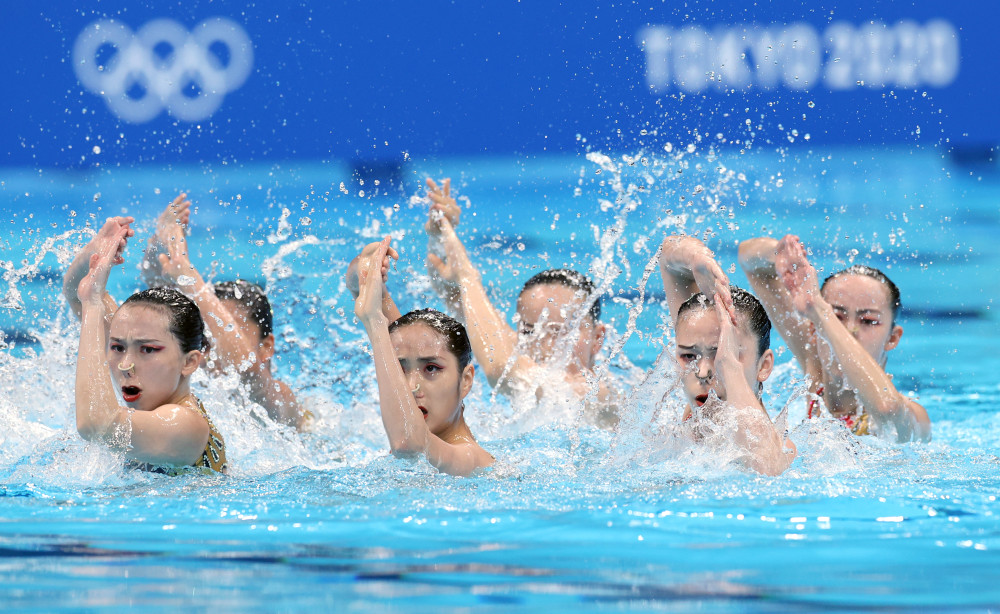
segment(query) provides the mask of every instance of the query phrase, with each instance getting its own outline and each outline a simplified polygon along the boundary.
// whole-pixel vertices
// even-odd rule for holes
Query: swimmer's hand
[[[724,307],[728,313],[729,319],[735,321],[735,311],[730,290],[728,277],[716,261],[713,254],[702,244],[702,250],[698,250],[692,260],[692,273],[699,290],[706,296],[711,296]]]
[[[157,220],[157,233],[164,232],[165,238],[169,236],[169,231],[172,227],[179,226],[187,228],[190,218],[190,213],[191,201],[187,199],[187,193],[180,193],[164,210]]]
[[[89,271],[80,282],[77,289],[78,298],[83,304],[102,305],[107,282],[111,268],[124,262],[123,254],[127,245],[127,241],[134,233],[127,222],[121,221],[132,218],[109,218],[102,230],[91,244],[96,251],[89,256]],[[112,234],[110,229],[117,227]]]
[[[383,293],[383,265],[388,261],[391,237],[387,236],[377,245],[376,251],[367,260],[363,260],[359,263],[358,272],[359,291],[355,303],[355,315],[363,322],[369,322],[374,320],[379,316],[384,316],[382,307]]]
[[[143,255],[143,262],[141,268],[141,274],[147,285],[152,286],[172,285],[176,281],[169,276],[164,277],[159,256],[168,250],[168,241],[179,226],[185,234],[190,220],[190,208],[191,204],[185,193],[181,193],[163,210],[157,219],[154,232],[147,241],[147,245]]]
[[[444,253],[443,259],[437,254],[429,253],[427,257],[428,271],[433,281],[442,282],[452,288],[479,275],[471,262],[464,247],[447,218],[442,217],[438,222],[439,234]]]
[[[358,256],[351,262],[345,275],[345,282],[353,297],[357,300],[360,290],[360,272],[368,269],[372,259],[380,252],[384,240],[366,245]],[[381,281],[385,284],[388,280],[388,274],[393,260],[399,261],[399,253],[389,245],[382,258],[379,269]]]
[[[815,269],[809,262],[803,245],[797,236],[789,234],[782,238],[777,245],[775,260],[775,268],[776,272],[789,293],[792,306],[800,315],[807,316],[813,311],[817,301],[821,298]]]
[[[707,297],[719,296],[725,308],[734,317],[735,312],[732,301],[728,278],[716,260],[714,254],[703,242],[692,236],[674,235],[666,238],[661,245],[660,258],[661,273],[664,277],[665,289],[676,305],[671,305],[672,312],[685,300],[695,292],[695,288]]]
[[[438,235],[440,231],[440,221],[446,218],[453,228],[459,224],[461,210],[450,193],[450,178],[444,179],[440,188],[431,178],[427,178],[426,182],[428,189],[428,198],[431,202],[428,221],[425,225],[426,232],[431,235]]]
[[[189,259],[188,252],[188,247],[183,225],[179,223],[169,223],[157,231],[167,251],[158,255],[158,259],[162,275],[178,286],[190,286],[192,283],[181,283],[189,280],[182,279],[182,276],[200,278]]]

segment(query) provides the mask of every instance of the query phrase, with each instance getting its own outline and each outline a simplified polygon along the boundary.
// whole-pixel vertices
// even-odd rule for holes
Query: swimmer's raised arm
[[[446,251],[442,243],[439,221],[442,216],[448,219],[453,228],[458,227],[461,211],[455,198],[451,196],[450,185],[450,178],[444,179],[440,187],[429,177],[425,180],[428,188],[428,198],[431,202],[428,213],[428,219],[424,226],[428,237],[428,271],[433,289],[445,303],[446,311],[464,324],[464,315],[462,310],[460,293],[457,286],[441,276],[435,264],[441,264]],[[434,262],[431,261],[430,255],[434,255]]]
[[[163,275],[159,260],[159,255],[168,250],[167,245],[173,235],[175,229],[179,226],[186,229],[190,219],[190,213],[191,202],[187,197],[187,193],[180,193],[175,199],[168,204],[157,219],[154,232],[148,239],[140,269],[140,273],[147,286],[152,287],[166,286],[175,287],[175,280],[168,276]]]
[[[815,334],[809,323],[798,316],[789,293],[776,269],[776,260],[787,260],[787,254],[794,244],[798,243],[798,238],[788,234],[781,241],[768,237],[755,238],[742,242],[739,247],[739,262],[747,277],[754,293],[762,303],[771,321],[792,352],[805,374],[813,378],[815,387],[820,386],[822,365],[818,364],[815,348]]]
[[[780,475],[795,459],[795,446],[790,441],[786,442],[775,428],[756,393],[748,386],[739,357],[741,352],[755,350],[751,348],[741,348],[735,323],[722,305],[721,297],[716,293],[714,306],[720,325],[720,335],[714,366],[727,395],[725,403],[736,422],[735,443],[744,451],[743,462],[751,470],[767,475]],[[785,451],[787,445],[789,452]]]
[[[713,253],[699,240],[691,236],[673,235],[664,240],[661,246],[659,261],[661,274],[671,316],[675,321],[681,304],[699,291],[708,296],[719,295],[728,311],[734,313],[727,277],[717,262]]]
[[[778,272],[789,294],[792,305],[796,312],[814,325],[817,335],[828,348],[829,352],[820,351],[820,358],[824,363],[833,362],[842,374],[845,388],[857,397],[858,403],[869,413],[876,424],[894,424],[899,441],[929,440],[931,433],[930,421],[925,408],[901,394],[893,384],[891,378],[840,320],[833,308],[821,295],[815,270],[806,258],[805,251],[797,237],[793,237],[786,251],[787,257],[778,260]],[[903,331],[897,326],[898,332],[894,332],[889,342],[894,347]],[[837,390],[831,390],[828,394],[836,394]],[[824,373],[832,370],[824,367]]]
[[[128,458],[155,464],[191,464],[201,457],[209,436],[209,427],[204,417],[188,408],[174,404],[164,405],[152,411],[133,411],[119,405],[117,396],[110,380],[106,353],[108,349],[108,334],[104,324],[108,309],[103,298],[111,267],[124,262],[122,254],[131,230],[126,225],[119,225],[118,230],[104,241],[101,250],[90,255],[87,272],[78,286],[78,294],[81,304],[81,332],[75,386],[76,421],[78,432],[87,441],[101,441],[125,452]],[[200,360],[200,352],[195,351],[186,356],[183,374],[189,374],[196,369]],[[127,365],[114,365],[120,369],[128,369]],[[123,360],[129,359],[127,350],[123,355]]]
[[[517,333],[509,326],[490,300],[482,284],[480,273],[471,262],[463,245],[457,236],[448,218],[442,215],[436,221],[438,234],[445,254],[444,259],[432,253],[428,254],[428,268],[445,283],[453,287],[458,300],[458,306],[471,340],[474,355],[492,387],[498,383],[507,367],[508,362],[515,353],[517,342]],[[530,360],[521,356],[518,360]]]
[[[134,235],[134,231],[130,225],[134,222],[134,218],[127,216],[109,217],[97,233],[76,255],[64,275],[63,282],[63,294],[75,315],[81,317],[82,305],[78,295],[78,290],[80,283],[89,272],[91,256],[107,251],[116,241],[120,250],[124,249],[128,239]],[[105,327],[109,326],[111,317],[117,309],[117,304],[105,289],[102,299],[105,305],[106,320]],[[119,233],[124,238],[118,239]]]
[[[195,302],[202,314],[205,322],[215,340],[216,352],[224,366],[234,366],[241,373],[252,367],[254,360],[250,357],[256,353],[257,342],[249,336],[241,333],[242,329],[233,314],[216,295],[211,284],[207,283],[190,261],[188,254],[188,246],[183,226],[176,224],[163,228],[162,238],[168,252],[158,255],[162,275],[169,280],[182,292]]]
[[[359,271],[368,266],[369,259],[379,252],[382,242],[372,242],[364,247],[361,253],[350,262],[345,277],[345,283],[353,298],[357,300],[360,290]],[[401,313],[392,298],[385,284],[388,279],[388,272],[391,266],[390,258],[398,261],[399,253],[390,246],[386,252],[380,267],[380,272],[383,285],[382,294],[382,306],[383,312],[390,322],[398,319]]]
[[[392,452],[397,455],[424,454],[430,463],[442,472],[462,476],[469,475],[477,469],[491,465],[493,458],[474,442],[455,444],[446,442],[430,431],[414,397],[392,345],[388,328],[389,321],[382,309],[382,296],[381,265],[388,252],[390,238],[386,237],[373,257],[368,259],[365,266],[359,269],[359,294],[355,304],[355,312],[365,328],[371,344],[375,362],[381,414]],[[461,380],[461,385],[471,387],[474,372],[470,365]]]

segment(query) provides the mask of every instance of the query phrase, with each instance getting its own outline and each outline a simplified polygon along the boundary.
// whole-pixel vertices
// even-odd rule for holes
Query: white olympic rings
[[[244,28],[231,20],[217,17],[205,20],[189,31],[176,21],[169,19],[158,19],[148,22],[135,33],[122,23],[112,20],[102,20],[91,23],[79,35],[73,48],[73,66],[80,83],[93,93],[103,96],[112,112],[128,123],[143,123],[151,120],[165,110],[179,120],[191,122],[207,119],[221,106],[224,96],[242,85],[253,68],[253,46]],[[228,60],[225,66],[215,50],[219,44],[225,47]],[[111,50],[111,54],[103,65],[101,56]]]

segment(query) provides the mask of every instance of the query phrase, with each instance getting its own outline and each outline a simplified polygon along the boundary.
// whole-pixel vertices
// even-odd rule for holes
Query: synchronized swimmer
[[[821,287],[797,237],[751,239],[740,246],[739,260],[757,297],[731,284],[712,252],[696,237],[676,235],[663,240],[659,261],[673,330],[676,372],[686,400],[679,427],[696,445],[705,429],[723,424],[742,466],[765,475],[781,475],[796,458],[796,447],[770,419],[760,396],[775,364],[769,341],[772,321],[810,382],[809,418],[828,412],[856,434],[890,437],[902,441],[930,439],[930,421],[924,408],[897,390],[885,370],[888,352],[898,345],[903,329],[895,323],[900,303],[898,288],[880,271],[858,265],[830,276]],[[584,419],[598,426],[617,430],[624,397],[621,383],[594,368],[606,334],[598,291],[585,275],[569,269],[547,269],[530,278],[519,293],[513,328],[489,299],[478,272],[456,232],[461,214],[447,178],[440,186],[428,178],[427,265],[432,284],[451,316],[429,308],[401,314],[388,289],[391,261],[400,257],[388,238],[365,246],[347,269],[345,279],[373,352],[380,413],[392,453],[423,458],[441,472],[466,477],[492,465],[496,459],[477,442],[465,420],[465,401],[479,368],[495,391],[516,400],[551,401],[581,408]],[[273,421],[302,430],[310,426],[310,414],[302,408],[290,387],[272,374],[275,350],[271,308],[261,287],[242,280],[210,284],[188,260],[187,235],[191,204],[183,193],[165,208],[149,241],[142,269],[149,290],[140,291],[118,306],[106,291],[107,278],[134,234],[132,217],[112,217],[76,256],[65,275],[63,293],[82,322],[76,386],[77,427],[81,435],[123,451],[131,465],[174,474],[186,466],[226,471],[225,441],[190,388],[190,376],[205,362],[211,374],[235,369],[251,401],[262,406]]]

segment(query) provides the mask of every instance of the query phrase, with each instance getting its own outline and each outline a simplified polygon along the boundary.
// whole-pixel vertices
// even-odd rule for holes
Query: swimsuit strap
[[[824,387],[820,386],[815,392],[815,396],[808,401],[807,410],[807,417],[810,419],[819,415],[820,411],[818,407],[819,398],[823,396],[824,391]],[[815,414],[813,413],[815,408]]]
[[[194,463],[195,466],[208,468],[221,473],[225,473],[228,468],[225,450],[225,444],[224,439],[218,431],[209,416],[202,402],[192,395],[197,403],[197,409],[207,421],[209,428],[209,437],[201,458],[197,463]]]

